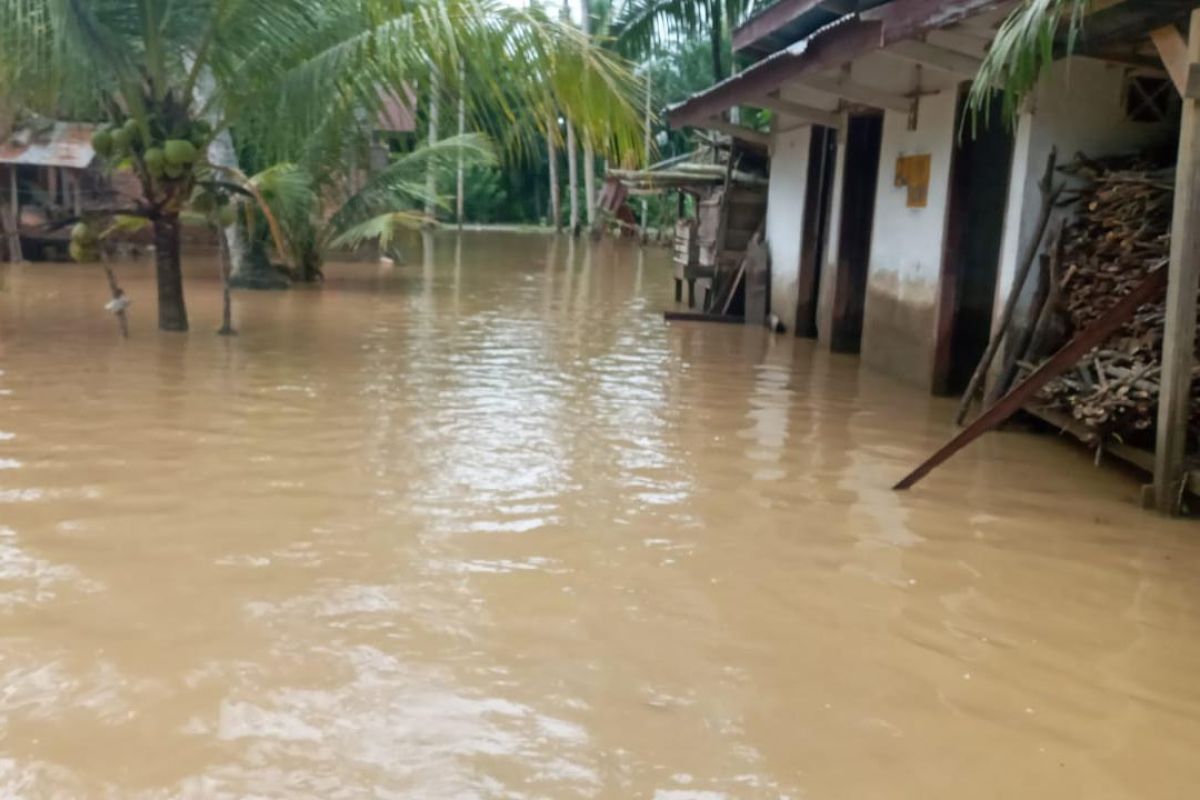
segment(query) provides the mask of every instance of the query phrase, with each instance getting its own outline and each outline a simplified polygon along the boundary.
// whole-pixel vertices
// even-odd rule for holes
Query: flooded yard
[[[119,340],[97,268],[49,264],[0,267],[0,798],[653,798],[1186,798],[1200,780],[1200,537],[1195,523],[1166,521],[1137,509],[1137,480],[1049,437],[991,434],[905,496],[887,488],[949,434],[953,407],[798,339],[730,325],[663,324],[672,289],[667,252],[522,234],[465,234],[411,241],[409,263],[329,265],[324,287],[235,295],[238,338],[215,337],[221,311],[215,269],[205,255],[185,258],[193,332],[157,333],[150,261],[117,267],[133,302],[131,339]]]

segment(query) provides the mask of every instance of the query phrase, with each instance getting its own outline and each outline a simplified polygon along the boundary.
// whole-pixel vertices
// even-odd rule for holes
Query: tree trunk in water
[[[555,121],[553,113],[549,119],[546,138],[548,155],[548,162],[550,197],[550,223],[556,233],[561,231],[562,227],[561,220],[561,206],[557,154],[557,149],[554,142],[555,126]]]
[[[223,237],[229,253],[231,274],[236,276],[248,269],[247,248],[246,242],[239,227],[236,223],[218,230],[218,234]],[[224,130],[215,137],[208,147],[207,156],[211,164],[235,169],[240,167],[229,130]],[[236,196],[231,201],[238,216],[242,216],[241,201]]]
[[[577,146],[573,126],[568,119],[567,127],[568,182],[569,194],[570,230],[572,235],[578,235],[579,231]]]
[[[153,220],[157,284],[159,329],[165,331],[188,331],[188,320],[184,298],[181,265],[181,230],[177,213],[158,217]]]
[[[438,142],[440,79],[435,68],[431,74],[429,99],[428,126],[428,144],[433,145]],[[427,196],[425,204],[425,214],[428,219],[428,224],[436,223],[436,200],[437,184],[436,167],[431,163],[427,170],[426,182]]]
[[[459,229],[463,228],[465,195],[464,186],[464,158],[460,149],[457,164],[456,209],[456,219]],[[463,94],[463,73],[460,68],[459,82],[458,115],[458,137],[465,136],[465,98]]]
[[[244,268],[240,271],[231,274],[230,286],[237,289],[270,290],[282,290],[290,288],[291,281],[271,263],[269,245],[267,239],[268,234],[262,230],[258,230],[253,238],[248,237],[247,249]],[[241,235],[245,236],[244,229]]]
[[[585,205],[589,227],[596,224],[595,196],[594,149],[589,132],[585,130],[583,134],[583,170],[585,190]],[[590,39],[591,21],[590,4],[589,0],[581,0],[581,28],[585,37]]]
[[[644,117],[644,160],[643,169],[648,168],[651,164],[651,146],[652,102],[652,72],[651,65],[648,61],[646,68],[646,83]],[[644,196],[641,200],[641,207],[640,236],[643,243],[647,242],[648,210],[648,201]]]
[[[588,226],[596,225],[596,210],[595,203],[596,199],[595,186],[595,156],[590,140],[585,137],[583,148],[583,169],[585,192],[585,203]]]

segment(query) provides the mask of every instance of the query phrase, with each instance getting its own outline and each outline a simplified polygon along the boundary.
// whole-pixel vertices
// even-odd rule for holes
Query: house
[[[1014,0],[847,0],[780,0],[748,20],[734,33],[734,47],[750,67],[667,110],[671,124],[711,129],[769,144],[771,164],[766,230],[771,257],[771,309],[791,330],[837,352],[858,353],[866,365],[938,394],[961,394],[984,349],[1027,250],[1041,239],[1039,181],[1052,148],[1066,160],[1079,153],[1100,157],[1158,145],[1175,146],[1178,112],[1190,61],[1183,37],[1150,35],[1187,22],[1196,2],[1124,0],[1096,3],[1074,55],[1057,60],[1010,128],[996,115],[973,131],[964,111],[965,92]],[[1181,287],[1168,315],[1168,339],[1189,343],[1195,320],[1195,256],[1171,261],[1171,280]],[[739,105],[770,109],[775,118],[769,135],[731,125],[728,112]],[[1184,478],[1181,451],[1159,466],[1160,495]],[[1191,352],[1189,346],[1164,382],[1187,391]],[[1189,169],[1191,152],[1184,142],[1179,173]],[[1184,129],[1196,102],[1184,98]],[[1186,409],[1171,411],[1182,430]],[[1159,436],[1183,437],[1168,425]]]
[[[47,256],[65,258],[69,228],[53,228],[54,222],[77,217],[91,209],[111,207],[141,196],[140,188],[131,174],[108,175],[100,168],[91,140],[95,128],[92,124],[36,119],[17,127],[8,138],[0,142],[0,255],[12,260],[39,260]]]

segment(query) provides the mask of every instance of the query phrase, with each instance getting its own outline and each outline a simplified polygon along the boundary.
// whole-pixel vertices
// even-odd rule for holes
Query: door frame
[[[840,213],[839,217],[837,270],[833,300],[830,347],[833,352],[860,353],[864,325],[866,297],[878,196],[884,126],[884,112],[874,111],[852,113],[847,119]],[[847,258],[852,244],[858,244],[862,255],[862,263],[849,264]],[[871,138],[856,143],[856,128],[872,126]],[[855,175],[855,182],[850,180],[851,170],[865,170]],[[862,208],[850,207],[861,204]]]
[[[837,154],[837,129],[813,124],[811,132],[807,166],[805,201],[802,223],[795,336],[815,339],[819,333],[817,321],[821,279],[826,255]]]
[[[970,83],[965,81],[960,87],[954,123],[955,127],[947,192],[946,215],[939,275],[931,391],[934,395],[945,396],[953,393],[950,382],[953,371],[955,330],[959,316],[961,296],[959,261],[962,257],[969,228],[969,214],[964,195],[971,185],[964,158],[964,148],[959,146],[958,137],[962,129]],[[1011,190],[1011,178],[1015,153],[1015,135],[1010,135],[1010,156],[1008,165],[1002,228],[1006,226],[1009,209],[1008,195]],[[999,289],[1000,261],[1003,254],[1003,233],[996,257],[996,282]]]

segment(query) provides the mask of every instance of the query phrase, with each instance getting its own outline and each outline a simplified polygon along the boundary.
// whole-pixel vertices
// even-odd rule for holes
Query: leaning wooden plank
[[[712,322],[719,323],[740,324],[744,324],[744,319],[739,316],[732,316],[717,314],[694,312],[670,311],[665,311],[663,315],[666,322]]]
[[[1064,186],[1054,187],[1053,182],[1057,157],[1057,148],[1052,148],[1047,160],[1045,172],[1038,185],[1042,199],[1038,220],[1031,238],[1018,266],[1009,294],[994,331],[964,393],[955,416],[955,424],[962,424],[976,398],[981,396],[991,364],[1007,334],[1031,268],[1035,262],[1053,211]]]
[[[894,490],[909,489],[933,470],[980,436],[1008,419],[1052,379],[1073,366],[1093,348],[1102,343],[1127,321],[1140,306],[1159,297],[1167,286],[1167,270],[1160,268],[1149,274],[1146,279],[1025,379],[989,408],[929,458],[894,486]]]

